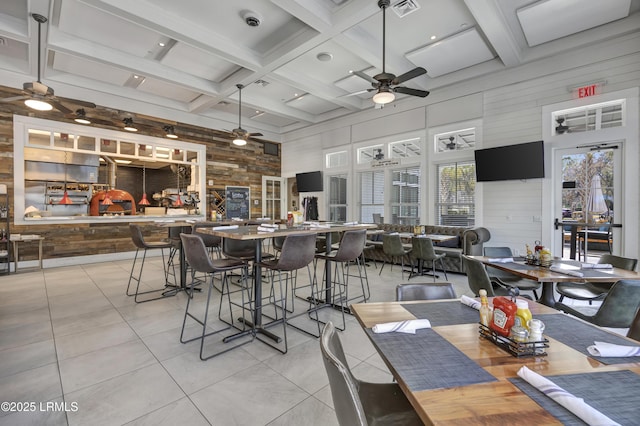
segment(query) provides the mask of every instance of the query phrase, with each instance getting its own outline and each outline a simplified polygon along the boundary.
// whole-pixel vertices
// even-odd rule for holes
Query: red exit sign
[[[579,98],[584,98],[601,94],[602,83],[594,83],[586,86],[578,87],[574,89],[574,97]]]

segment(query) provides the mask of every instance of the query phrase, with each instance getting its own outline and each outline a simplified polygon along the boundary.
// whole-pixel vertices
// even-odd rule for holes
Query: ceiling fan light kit
[[[242,89],[245,87],[241,84],[237,84],[236,86],[239,92],[238,115],[238,128],[232,130],[231,134],[233,138],[232,143],[237,146],[243,146],[247,144],[248,138],[255,136],[263,136],[263,133],[250,133],[245,130],[241,128],[241,120],[242,98]]]
[[[34,98],[24,100],[24,104],[28,107],[35,110],[42,111],[49,111],[53,109],[52,105],[45,101]]]
[[[124,130],[132,132],[136,132],[139,130],[135,127],[134,126],[133,119],[129,117],[123,119],[124,126]]]
[[[373,96],[372,100],[377,104],[381,104],[383,105],[394,101],[395,100],[395,96],[393,92],[392,92],[387,88],[380,88],[378,92]]]

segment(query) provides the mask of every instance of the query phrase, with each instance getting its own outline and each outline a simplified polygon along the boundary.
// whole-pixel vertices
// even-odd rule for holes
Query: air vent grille
[[[420,9],[420,5],[414,0],[401,0],[391,6],[392,10],[401,18],[419,9]]]

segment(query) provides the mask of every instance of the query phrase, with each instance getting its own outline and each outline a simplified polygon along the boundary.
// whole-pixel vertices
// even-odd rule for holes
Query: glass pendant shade
[[[390,91],[386,90],[384,90],[381,88],[379,92],[374,95],[372,100],[377,104],[386,104],[391,102],[394,101],[395,97],[394,93]]]
[[[24,101],[25,105],[30,108],[41,111],[49,111],[53,109],[52,105],[45,101],[40,100],[36,99],[28,99]]]
[[[65,188],[62,199],[60,200],[59,204],[64,205],[69,205],[73,203],[69,196],[67,191],[66,188]]]
[[[239,138],[237,138],[233,140],[233,144],[237,146],[243,146],[247,144],[247,141],[245,139]]]
[[[147,198],[147,194],[145,193],[144,192],[142,198],[139,202],[138,205],[142,206],[146,206],[150,205],[150,203]]]
[[[108,192],[106,192],[105,195],[104,199],[102,200],[100,204],[103,205],[113,205],[113,202],[109,196]]]
[[[151,205],[147,198],[146,189],[146,164],[143,164],[143,194],[142,198],[138,204],[138,205],[145,206]]]
[[[180,193],[177,194],[177,199],[173,202],[173,206],[180,207],[184,205],[184,203],[182,202]]]

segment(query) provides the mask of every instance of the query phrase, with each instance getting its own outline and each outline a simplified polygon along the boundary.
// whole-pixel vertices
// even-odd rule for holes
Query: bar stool
[[[188,298],[179,342],[186,343],[200,339],[200,359],[204,361],[250,342],[255,338],[255,333],[251,333],[251,339],[205,356],[204,351],[205,338],[229,329],[233,327],[242,331],[247,329],[244,321],[242,328],[238,327],[233,320],[233,306],[237,306],[243,310],[253,311],[251,301],[251,289],[247,286],[242,286],[240,290],[241,298],[240,304],[232,301],[231,296],[234,292],[230,291],[227,273],[233,270],[239,269],[243,270],[242,276],[246,281],[246,264],[242,260],[232,259],[211,259],[204,243],[199,235],[181,233],[180,237],[186,260],[192,269],[192,274],[199,272],[207,275],[209,284],[206,304],[203,318],[198,317],[189,311],[194,287],[197,280],[191,280],[191,292]],[[207,332],[211,294],[214,289],[214,276],[217,272],[222,274],[222,291],[218,311],[218,318],[228,326]],[[203,327],[200,335],[189,339],[184,337],[187,318],[191,318]],[[222,318],[222,307],[225,294],[228,302],[230,318],[228,322]]]
[[[169,242],[159,241],[145,241],[140,226],[130,223],[129,227],[133,243],[136,247],[136,251],[126,291],[126,296],[134,296],[135,303],[141,303],[160,299],[166,297],[175,295],[175,291],[173,294],[164,294],[168,286],[169,288],[168,277],[169,274],[168,269],[169,265],[165,261],[164,249],[171,249],[173,245]],[[160,249],[161,251],[164,280],[164,286],[161,288],[140,292],[140,284],[146,258],[147,250]],[[156,292],[164,292],[161,296],[143,300],[138,300],[138,296]],[[136,265],[141,249],[143,251],[141,260],[137,274],[135,273]],[[132,280],[136,282],[136,288],[134,293],[130,293]],[[175,271],[173,275],[175,279]]]
[[[192,234],[195,234],[201,237],[211,256],[215,253],[217,258],[221,258],[221,252],[222,238],[217,236],[212,235],[207,233],[199,232],[198,229],[207,228],[211,228],[217,225],[215,222],[197,222],[192,225]]]
[[[320,333],[319,322],[317,335],[296,326],[288,323],[287,312],[292,312],[287,309],[289,282],[293,288],[297,279],[297,270],[307,267],[309,280],[313,287],[313,281],[309,265],[314,259],[316,234],[289,234],[284,240],[280,255],[277,259],[271,259],[262,261],[257,265],[269,271],[271,288],[269,297],[265,299],[274,307],[274,314],[272,326],[281,321],[283,325],[284,341],[284,350],[257,337],[261,341],[283,353],[287,353],[288,347],[286,330],[287,324],[314,337],[319,337]],[[276,271],[278,276],[278,292],[275,287],[275,279]],[[283,284],[282,274],[285,275]],[[263,311],[267,305],[263,305]]]
[[[363,274],[362,252],[366,241],[366,229],[346,231],[343,235],[338,250],[329,254],[323,253],[316,254],[316,259],[322,259],[326,262],[334,262],[333,282],[331,284],[333,289],[332,294],[332,300],[325,301],[339,307],[342,314],[343,324],[341,331],[344,331],[346,324],[344,312],[349,310],[348,305],[353,300],[360,299],[364,302],[367,302],[368,285]],[[353,263],[357,266],[362,292],[361,296],[349,297],[348,291],[349,285],[349,267]],[[317,300],[321,300],[320,293],[316,297]],[[323,281],[326,280],[323,273]]]

